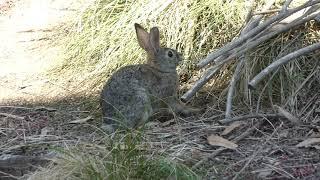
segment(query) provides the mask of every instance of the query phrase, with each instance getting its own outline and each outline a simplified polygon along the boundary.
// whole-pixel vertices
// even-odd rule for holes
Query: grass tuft
[[[166,179],[197,180],[201,178],[186,166],[165,158],[165,157],[155,152],[148,152],[147,148],[144,147],[143,139],[140,133],[131,132],[126,134],[117,134],[111,139],[106,140],[104,145],[88,144],[81,144],[74,148],[66,150],[60,149],[56,149],[59,155],[59,157],[51,164],[49,168],[44,168],[34,174],[29,178],[33,180],[44,179],[50,180],[51,179],[66,179],[101,180],[108,179],[112,180],[135,179]]]

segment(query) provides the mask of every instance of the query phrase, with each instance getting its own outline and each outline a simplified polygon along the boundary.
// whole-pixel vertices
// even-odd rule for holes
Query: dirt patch
[[[65,148],[74,146],[80,142],[95,142],[102,138],[103,133],[98,128],[98,119],[93,116],[92,112],[78,110],[79,105],[73,104],[74,103],[66,104],[60,102],[59,110],[48,106],[37,105],[29,106],[0,106],[0,179],[5,178],[11,179],[12,175],[19,177],[36,170],[38,166],[45,166],[51,161],[47,160],[56,157],[57,152],[54,148]],[[72,121],[81,119],[91,117],[85,124],[69,123]]]
[[[7,15],[0,15],[0,41],[5,43],[0,43],[0,104],[5,104],[14,101],[37,101],[40,99],[55,97],[60,94],[67,95],[69,92],[61,85],[55,83],[51,78],[46,76],[45,72],[49,69],[56,63],[58,54],[61,50],[57,42],[57,38],[61,37],[65,32],[62,25],[73,18],[70,18],[80,9],[85,7],[87,3],[80,4],[81,0],[73,0],[68,2],[61,0],[54,1],[46,0],[28,0],[26,1],[6,1],[14,4],[9,10]]]
[[[89,112],[83,113],[80,109],[80,104],[56,102],[55,101],[66,97],[70,92],[61,85],[56,84],[53,80],[46,76],[44,72],[51,67],[59,52],[59,48],[56,44],[52,44],[62,32],[60,28],[62,23],[86,4],[81,4],[79,0],[68,1],[60,0],[56,1],[44,0],[30,0],[24,1],[4,0],[0,0],[0,41],[6,43],[0,43],[0,138],[0,179],[15,179],[15,176],[21,176],[31,170],[35,170],[37,165],[43,165],[44,160],[38,159],[49,152],[48,147],[60,146],[66,142],[76,142],[83,138],[91,139],[94,135],[87,137],[88,131],[95,132],[89,127],[85,127],[75,124],[68,124],[69,121],[89,116]],[[44,104],[47,108],[41,108]]]
[[[15,3],[15,1],[13,0],[0,0],[0,16],[1,14],[5,14],[7,13],[11,10]]]
[[[319,172],[320,164],[320,157],[317,143],[309,146],[302,147],[298,147],[298,144],[308,139],[316,138],[320,139],[319,113],[313,112],[313,117],[303,125],[296,125],[286,118],[276,113],[269,117],[270,112],[254,117],[241,118],[242,115],[232,119],[242,123],[228,134],[224,134],[225,129],[230,128],[231,123],[221,124],[224,120],[224,113],[218,110],[211,110],[206,112],[202,117],[183,119],[179,118],[165,123],[155,123],[151,129],[147,133],[153,144],[155,149],[166,149],[166,153],[170,154],[172,158],[176,158],[194,169],[204,173],[206,177],[210,178],[214,177],[218,179],[231,179],[236,176],[240,179],[293,179],[297,178],[318,179],[320,176]],[[235,143],[239,146],[234,150],[209,144],[207,138],[211,135],[216,135]]]

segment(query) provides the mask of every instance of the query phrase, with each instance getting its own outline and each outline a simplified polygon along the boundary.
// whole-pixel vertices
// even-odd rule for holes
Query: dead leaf
[[[191,157],[194,159],[199,159],[197,160],[202,159],[202,154],[203,154],[200,150],[196,149],[191,149]]]
[[[226,139],[219,136],[214,135],[210,135],[207,139],[209,144],[215,146],[219,146],[224,147],[229,149],[233,149],[233,150],[237,148],[238,146],[238,145]]]
[[[80,119],[79,119],[69,122],[69,124],[81,124],[87,122],[89,120],[93,119],[92,116],[88,116],[88,117]]]
[[[320,143],[320,138],[311,138],[307,139],[303,141],[296,145],[296,147],[314,147],[311,145],[315,144]]]
[[[275,105],[273,106],[276,108],[277,108],[279,114],[280,114],[286,117],[288,120],[297,125],[301,124],[301,121],[296,117],[289,112],[279,106]]]
[[[236,128],[242,125],[243,123],[244,125],[244,123],[240,121],[236,121],[234,122],[225,128],[223,132],[222,131],[221,135],[227,135],[228,134]]]
[[[41,129],[41,136],[45,136],[49,133],[47,132],[50,132],[50,129],[47,127],[45,127]]]

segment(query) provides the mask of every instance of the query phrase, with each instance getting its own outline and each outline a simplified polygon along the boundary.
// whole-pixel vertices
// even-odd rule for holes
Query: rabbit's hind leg
[[[132,110],[128,110],[128,116],[127,118],[131,119],[132,124],[131,125],[130,123],[131,127],[136,127],[142,125],[147,122],[150,117],[153,113],[153,110],[151,101],[150,97],[147,92],[144,88],[138,87],[140,88],[135,88],[135,92],[133,96],[130,98],[133,98],[128,105],[131,105],[128,107]]]
[[[150,98],[147,92],[144,88],[140,87],[135,87],[131,89],[129,91],[123,101],[122,107],[120,107],[120,111],[124,118],[118,126],[122,126],[122,128],[128,129],[134,128],[145,123],[149,118],[152,115],[153,111]]]
[[[132,85],[128,86],[125,86],[129,88],[122,88],[120,93],[115,93],[109,94],[109,92],[105,92],[106,97],[112,97],[110,102],[106,102],[103,98],[102,101],[103,119],[103,123],[101,127],[105,130],[110,133],[114,132],[117,129],[131,129],[143,124],[148,120],[151,115],[152,115],[153,111],[150,98],[147,92],[144,88],[137,86]]]

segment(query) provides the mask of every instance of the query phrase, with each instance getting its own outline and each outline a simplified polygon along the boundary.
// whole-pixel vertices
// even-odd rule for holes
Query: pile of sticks
[[[271,0],[262,8],[261,12],[255,13],[251,9],[247,17],[247,23],[241,32],[239,37],[227,44],[223,47],[211,53],[197,64],[198,68],[202,68],[210,66],[204,73],[200,79],[195,83],[191,89],[184,94],[181,98],[184,102],[190,100],[196,93],[202,87],[227,63],[235,59],[237,65],[234,73],[229,85],[226,110],[226,118],[231,118],[232,102],[235,86],[238,80],[245,61],[244,54],[253,49],[262,43],[267,41],[279,34],[286,32],[312,20],[320,21],[320,0],[309,0],[305,3],[295,8],[288,8],[292,1],[293,0],[286,0],[281,9],[273,10],[269,10],[274,4],[275,0]],[[248,87],[253,90],[261,80],[280,66],[300,56],[307,54],[320,48],[320,42],[318,42],[288,54],[275,61],[259,73],[249,82]],[[276,12],[276,15],[264,19],[266,13],[273,13]]]

